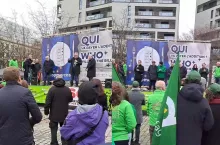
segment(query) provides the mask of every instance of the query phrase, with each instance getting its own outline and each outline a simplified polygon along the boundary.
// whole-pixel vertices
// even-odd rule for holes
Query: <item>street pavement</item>
[[[50,134],[49,123],[48,116],[45,116],[44,114],[43,119],[39,124],[38,124],[34,126],[34,133],[35,141],[36,145],[50,145]],[[141,145],[150,145],[149,140],[149,136],[148,127],[149,129],[148,122],[148,118],[146,117],[144,117],[143,123],[141,127],[141,131],[140,140]],[[111,119],[109,116],[109,126],[107,130],[105,135],[106,137],[106,143],[109,142],[111,142],[111,138],[112,134],[111,129]],[[60,134],[58,130],[58,136],[59,144],[61,145],[60,140]],[[43,108],[41,106],[40,108],[40,109],[43,115]]]

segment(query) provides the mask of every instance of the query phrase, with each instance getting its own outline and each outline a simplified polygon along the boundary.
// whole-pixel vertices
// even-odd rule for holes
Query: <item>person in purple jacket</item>
[[[81,84],[79,88],[78,93],[79,103],[80,105],[70,113],[67,116],[63,126],[61,127],[60,131],[62,138],[66,140],[68,144],[87,145],[96,145],[105,143],[105,133],[109,124],[108,117],[108,112],[101,106],[97,103],[98,101],[98,86],[93,83],[92,81],[88,81]],[[91,130],[91,132],[88,131]]]

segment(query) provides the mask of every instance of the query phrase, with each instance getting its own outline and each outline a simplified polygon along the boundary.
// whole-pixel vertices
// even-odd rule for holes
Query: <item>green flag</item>
[[[165,95],[162,102],[159,115],[156,123],[154,132],[152,140],[152,145],[176,145],[176,120],[177,110],[176,112],[177,106],[177,97],[180,87],[180,71],[179,62],[180,64],[179,58],[179,54],[177,58],[177,59],[170,78],[169,81],[168,86],[166,90]]]

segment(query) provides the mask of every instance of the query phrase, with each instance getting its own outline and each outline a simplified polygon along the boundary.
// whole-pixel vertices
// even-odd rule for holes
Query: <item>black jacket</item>
[[[29,89],[23,87],[16,82],[10,81],[12,82],[7,82],[7,85],[1,89],[0,90],[0,145],[30,145],[32,144],[34,140],[33,135],[33,130],[32,128],[35,124],[40,122],[42,118],[42,115],[38,106],[32,94]],[[31,114],[31,117],[28,115]]]
[[[91,60],[89,60],[87,67],[87,76],[88,78],[92,77],[96,77],[96,61],[93,57]]]
[[[103,96],[99,96],[98,99],[98,104],[102,106],[104,110],[107,110],[108,112],[108,108],[107,97],[105,93]]]
[[[48,115],[49,113],[49,118],[51,121],[58,122],[64,122],[65,119],[68,114],[68,107],[70,102],[72,102],[72,95],[71,90],[67,87],[65,85],[65,81],[62,79],[58,79],[53,82],[53,85],[55,85],[51,87],[48,92],[46,99],[46,101],[44,109],[45,115]]]
[[[35,63],[35,71],[38,73],[41,69],[41,64],[39,63]]]
[[[209,70],[206,68],[201,68],[199,71],[199,72],[201,76],[202,77],[206,79],[207,81],[207,77],[209,73]]]
[[[174,67],[170,67],[167,71],[167,79],[169,79],[171,75],[173,68]]]
[[[214,125],[211,130],[203,133],[202,141],[202,145],[218,145],[220,144],[219,140],[220,130],[220,99],[214,99],[214,100],[210,102],[210,105],[213,115],[215,122],[214,120]]]
[[[181,66],[183,67],[180,67],[180,75],[181,79],[186,78],[187,72],[187,68],[185,66]]]
[[[26,59],[23,66],[24,72],[25,73],[29,73],[29,69],[31,69],[32,61],[33,63],[32,59]]]
[[[71,74],[79,75],[80,73],[80,67],[82,64],[82,59],[78,57],[76,60],[73,56],[73,58],[68,60],[69,63],[71,63],[69,71],[70,75]],[[75,65],[75,61],[77,61],[76,63]]]
[[[148,69],[148,74],[149,80],[157,80],[157,66],[155,65],[156,66],[150,65]]]
[[[212,113],[209,105],[207,100],[203,97],[203,93],[204,91],[201,85],[197,84],[186,84],[181,90],[178,96],[177,109],[177,145],[201,145],[202,135],[203,131],[207,131],[211,129],[214,123],[214,121]]]
[[[136,65],[134,69],[135,74],[135,78],[133,79],[138,80],[142,80],[144,72],[144,67],[141,65]]]
[[[52,74],[53,72],[53,67],[55,66],[53,60],[50,59],[48,62],[46,59],[43,65],[44,71],[46,74]]]

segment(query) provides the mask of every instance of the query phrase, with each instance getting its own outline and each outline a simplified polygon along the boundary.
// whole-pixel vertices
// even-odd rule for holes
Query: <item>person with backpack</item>
[[[73,111],[69,113],[65,120],[64,124],[61,128],[60,131],[62,138],[66,140],[68,144],[75,145],[96,145],[105,143],[105,135],[107,128],[109,124],[108,117],[108,113],[102,106],[97,103],[98,101],[99,93],[96,83],[95,85],[92,81],[88,81],[81,84],[78,91],[79,105]]]

